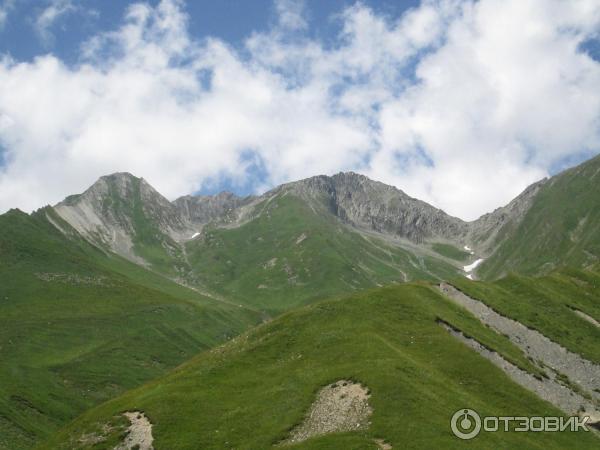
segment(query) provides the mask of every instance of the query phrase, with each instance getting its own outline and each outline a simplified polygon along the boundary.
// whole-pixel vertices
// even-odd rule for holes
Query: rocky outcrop
[[[422,243],[427,240],[446,240],[459,241],[468,231],[467,223],[444,212],[422,201],[412,198],[397,188],[372,180],[365,176],[351,172],[337,174],[331,177],[319,176],[284,185],[280,189],[291,192],[309,201],[319,201],[332,213],[344,222],[362,230],[378,232],[400,238],[404,238],[417,243]]]
[[[223,192],[210,196],[196,196],[188,195],[178,198],[173,202],[182,218],[195,226],[201,226],[211,222],[224,223],[228,223],[235,222],[239,216],[240,208],[248,204],[258,198],[254,196],[239,197],[232,193],[228,192]]]
[[[184,196],[171,203],[142,178],[138,178],[128,173],[116,173],[108,176],[103,176],[82,194],[70,196],[54,207],[54,211],[81,235],[93,244],[105,248],[140,264],[148,265],[139,249],[145,245],[157,247],[175,258],[182,258],[181,243],[190,239],[200,231],[205,224],[213,222],[224,225],[235,221],[242,209],[253,201],[255,197],[240,198],[230,193],[223,193],[212,196]]]
[[[133,250],[135,240],[143,233],[153,233],[159,241],[163,236],[175,240],[189,233],[190,226],[180,215],[176,207],[159,193],[142,178],[138,178],[128,173],[116,173],[101,178],[82,194],[69,197],[54,207],[55,212],[88,240],[93,243],[109,249],[136,262],[144,262]]]
[[[494,249],[498,247],[503,240],[511,235],[511,231],[515,230],[531,206],[535,197],[548,179],[544,179],[529,186],[506,206],[498,208],[491,213],[485,214],[478,219],[469,223],[469,230],[467,240],[471,246],[477,249],[479,253],[487,256],[492,253]]]

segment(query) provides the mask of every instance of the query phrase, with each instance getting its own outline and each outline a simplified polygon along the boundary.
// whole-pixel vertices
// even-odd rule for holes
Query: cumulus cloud
[[[142,176],[171,199],[223,179],[242,184],[251,181],[262,188],[315,174],[354,170],[394,185],[457,216],[472,219],[510,200],[530,183],[548,174],[548,169],[568,157],[597,152],[600,144],[600,65],[581,50],[581,44],[600,31],[600,6],[597,1],[525,0],[427,0],[396,19],[380,15],[360,2],[340,12],[341,30],[333,46],[308,37],[304,10],[285,0],[275,2],[279,17],[272,29],[249,36],[241,50],[215,38],[197,40],[188,33],[185,5],[179,0],[162,0],[155,8],[143,2],[130,7],[120,28],[97,35],[83,45],[80,64],[68,66],[52,54],[27,63],[4,58],[0,63],[0,148],[6,149],[0,173],[0,211],[16,206],[29,210],[82,190],[103,174],[126,170]]]

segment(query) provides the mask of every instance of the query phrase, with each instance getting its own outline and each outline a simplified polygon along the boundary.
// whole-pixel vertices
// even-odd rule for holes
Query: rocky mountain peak
[[[100,177],[94,184],[81,194],[68,197],[54,207],[55,211],[84,237],[95,244],[106,247],[119,254],[137,262],[142,262],[134,250],[135,243],[143,239],[159,242],[177,239],[190,233],[190,226],[179,214],[177,208],[143,179],[126,172],[121,172]]]
[[[491,213],[474,222],[466,223],[425,202],[411,197],[398,188],[376,181],[355,172],[341,172],[332,176],[320,175],[282,185],[260,196],[241,197],[227,191],[212,195],[187,195],[170,202],[143,179],[126,172],[120,172],[102,177],[82,194],[69,197],[54,207],[56,212],[82,234],[95,242],[99,241],[119,253],[134,259],[132,249],[143,233],[152,233],[147,238],[166,248],[191,239],[207,224],[212,223],[218,226],[234,226],[260,215],[263,209],[253,207],[278,195],[289,194],[298,197],[309,204],[313,210],[333,215],[342,222],[364,232],[381,234],[393,239],[404,239],[416,244],[434,241],[450,242],[460,247],[466,244],[471,245],[485,253],[495,245],[495,233],[505,225],[520,220],[538,191],[539,184],[532,186],[510,204]]]
[[[521,221],[532,204],[536,196],[542,187],[550,180],[546,178],[529,186],[518,196],[505,206],[498,208],[492,212],[485,214],[476,220],[469,223],[469,242],[476,247],[484,254],[490,254],[500,244],[500,240],[504,237],[510,236],[510,231],[516,228]]]
[[[139,178],[127,172],[120,172],[102,176],[81,194],[72,195],[66,198],[61,204],[74,205],[82,201],[96,201],[101,202],[110,197],[128,202],[131,201],[137,192],[144,192],[146,198],[158,198],[160,202],[169,202],[149,184],[143,178]]]
[[[411,197],[395,187],[371,179],[363,175],[352,172],[342,172],[330,177],[321,175],[285,185],[280,188],[288,191],[309,201],[318,201],[343,221],[360,229],[378,232],[398,238],[405,238],[418,243],[428,239],[459,239],[467,233],[467,224],[426,203]]]

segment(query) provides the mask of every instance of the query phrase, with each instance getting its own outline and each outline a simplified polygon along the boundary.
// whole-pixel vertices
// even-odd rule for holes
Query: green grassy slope
[[[291,195],[275,197],[258,206],[258,213],[256,218],[236,228],[209,228],[198,238],[187,244],[187,258],[193,270],[193,281],[231,299],[272,312],[279,312],[329,296],[396,282],[418,279],[429,280],[456,276],[458,270],[448,263],[430,256],[418,256],[402,248],[374,237],[366,236],[344,226],[329,214],[321,213],[317,207]]]
[[[462,250],[450,244],[438,243],[432,244],[432,249],[439,254],[448,258],[458,261],[463,262],[469,259],[472,256],[469,252]]]
[[[462,279],[453,280],[454,285],[472,297],[482,301],[501,314],[514,319],[531,328],[537,330],[554,341],[596,363],[600,363],[600,330],[594,325],[578,316],[573,310],[579,310],[600,322],[600,272],[563,269],[543,277],[537,278],[512,275],[492,283],[486,282],[472,282]]]
[[[497,278],[511,272],[529,275],[547,273],[560,266],[585,267],[598,262],[600,258],[600,156],[599,156],[554,177],[544,184],[534,199],[532,205],[519,225],[514,229],[500,231],[499,238],[503,240],[492,256],[482,263],[477,272],[479,277],[485,279]]]
[[[266,449],[284,439],[291,428],[300,422],[321,387],[340,379],[353,379],[365,384],[371,391],[370,403],[374,410],[369,429],[314,438],[291,448],[322,449],[376,449],[373,438],[384,439],[396,448],[513,448],[530,449],[597,448],[597,438],[588,433],[482,433],[472,442],[461,441],[451,434],[448,420],[459,408],[470,407],[485,415],[557,415],[558,411],[511,381],[501,370],[455,339],[436,323],[437,318],[445,320],[525,369],[533,370],[523,354],[504,337],[483,326],[472,316],[443,297],[433,288],[424,284],[405,284],[358,293],[351,297],[318,303],[284,315],[245,334],[223,346],[200,355],[169,374],[86,413],[47,441],[40,449],[74,448],[82,434],[97,432],[107,423],[121,424],[120,413],[129,410],[143,410],[153,423],[154,446],[158,449]],[[94,449],[109,448],[120,440],[119,431],[109,433],[107,442],[97,444]]]
[[[259,319],[257,313],[209,299],[115,256],[107,256],[81,240],[66,238],[46,220],[45,210],[31,216],[15,210],[0,216],[0,448],[13,450],[27,448],[87,408],[162,374],[198,352],[237,334]]]

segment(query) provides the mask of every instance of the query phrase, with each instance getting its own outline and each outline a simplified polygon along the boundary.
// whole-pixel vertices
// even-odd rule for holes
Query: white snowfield
[[[191,238],[192,239],[193,239],[201,234],[198,232],[197,232],[193,234]]]
[[[474,254],[474,252],[470,247],[465,245],[464,248],[464,250],[468,251],[472,256]]]
[[[481,258],[479,259],[478,259],[471,264],[463,267],[463,270],[468,273],[472,272],[475,268],[481,264],[484,260],[485,259]]]

